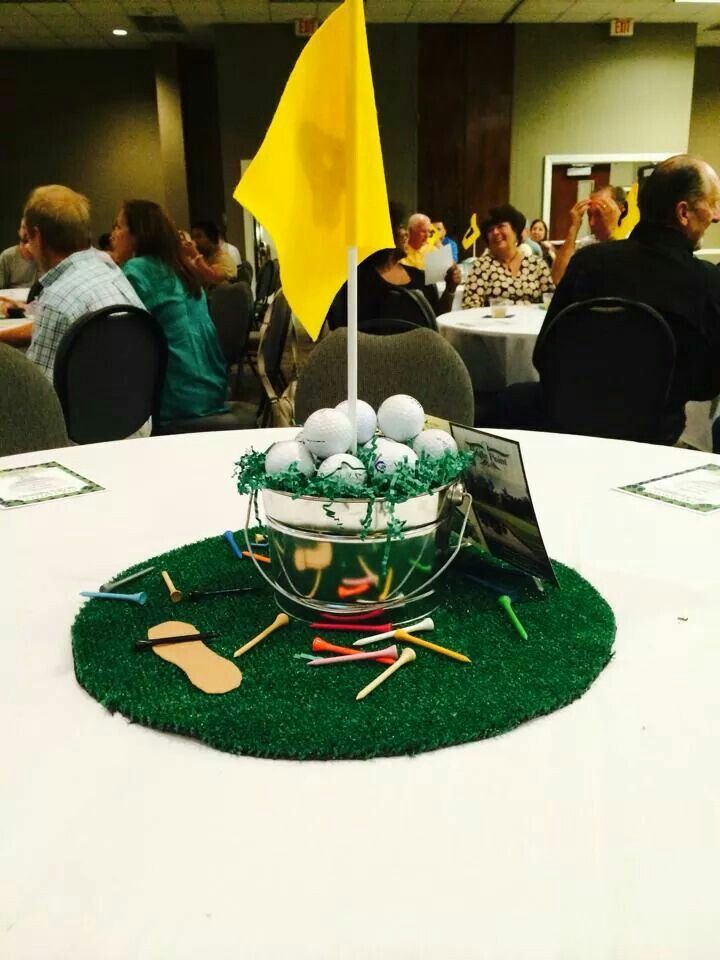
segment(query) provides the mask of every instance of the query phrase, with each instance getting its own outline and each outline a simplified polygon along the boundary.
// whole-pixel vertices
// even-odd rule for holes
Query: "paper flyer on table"
[[[57,462],[38,464],[0,470],[0,508],[7,509],[104,490],[102,486],[70,470]]]
[[[428,284],[444,281],[448,270],[453,266],[454,262],[450,246],[448,245],[442,245],[436,247],[424,254],[423,258],[424,262],[425,283]]]
[[[720,510],[720,464],[707,464],[702,466],[652,479],[615,488],[618,491],[644,497],[685,509],[697,514],[711,514]]]

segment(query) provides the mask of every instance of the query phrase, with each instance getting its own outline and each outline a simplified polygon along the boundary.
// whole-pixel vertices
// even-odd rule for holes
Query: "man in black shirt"
[[[713,168],[703,161],[686,155],[678,155],[660,163],[643,185],[639,198],[640,222],[627,240],[592,245],[576,252],[557,288],[538,338],[533,357],[542,383],[544,336],[554,317],[568,305],[599,297],[619,297],[646,303],[660,312],[669,324],[676,339],[676,367],[665,413],[680,437],[684,424],[684,405],[689,400],[709,400],[720,393],[720,268],[693,257],[709,224],[720,222],[720,180]]]

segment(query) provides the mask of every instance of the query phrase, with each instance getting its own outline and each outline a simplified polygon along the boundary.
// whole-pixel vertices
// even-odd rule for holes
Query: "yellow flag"
[[[470,225],[462,239],[462,245],[465,250],[469,249],[480,236],[480,230],[477,223],[477,213],[472,213],[470,220]]]
[[[626,199],[627,205],[627,212],[621,223],[617,226],[613,232],[612,237],[615,240],[627,238],[638,223],[640,218],[638,204],[638,183],[633,183],[627,193]]]
[[[379,249],[394,247],[381,151],[362,0],[346,0],[327,19],[307,43],[294,68],[260,149],[236,189],[233,197],[250,211],[270,234],[277,247],[283,291],[295,315],[312,338],[316,339],[334,297],[347,276],[348,246],[358,246],[358,262]]]

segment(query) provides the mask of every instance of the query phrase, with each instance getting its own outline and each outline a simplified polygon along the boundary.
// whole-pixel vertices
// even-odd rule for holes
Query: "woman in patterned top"
[[[490,298],[501,297],[515,303],[542,303],[543,294],[555,291],[548,266],[541,257],[534,256],[524,257],[518,246],[526,223],[524,215],[510,205],[504,205],[490,210],[489,215],[483,222],[480,229],[488,249],[473,265],[465,285],[462,304],[463,308],[488,306]]]

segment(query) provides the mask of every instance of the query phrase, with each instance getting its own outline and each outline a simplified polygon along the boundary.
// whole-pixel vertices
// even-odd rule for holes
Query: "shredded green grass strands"
[[[350,483],[338,474],[307,477],[298,471],[294,464],[284,471],[272,474],[265,473],[265,453],[251,450],[237,461],[235,473],[240,494],[251,494],[266,489],[290,493],[295,499],[306,496],[326,499],[325,512],[331,518],[335,518],[332,503],[341,499],[368,500],[368,508],[362,524],[363,534],[370,528],[375,500],[385,500],[390,515],[388,534],[389,541],[402,538],[404,523],[394,517],[394,507],[414,497],[426,494],[455,481],[473,461],[473,453],[447,451],[439,458],[432,459],[425,455],[421,456],[416,464],[411,466],[404,462],[400,463],[391,475],[374,471],[375,443],[368,448],[362,448],[356,453],[367,469],[367,482],[362,485]]]

